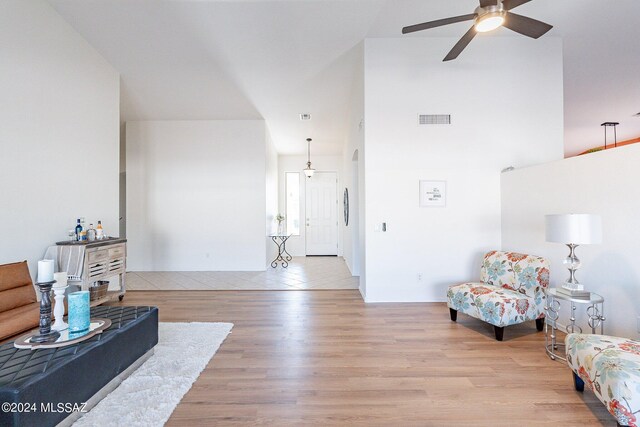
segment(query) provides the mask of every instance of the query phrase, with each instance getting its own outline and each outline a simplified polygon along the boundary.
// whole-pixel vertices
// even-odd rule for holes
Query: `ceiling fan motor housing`
[[[496,5],[480,6],[477,7],[474,12],[479,16],[481,16],[487,13],[498,12],[504,12],[504,7],[502,4],[502,2],[498,2]]]

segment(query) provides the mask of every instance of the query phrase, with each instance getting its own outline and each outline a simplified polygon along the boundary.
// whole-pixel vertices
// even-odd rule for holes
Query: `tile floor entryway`
[[[342,257],[294,257],[287,268],[278,267],[274,269],[270,267],[265,271],[251,272],[130,272],[126,274],[126,290],[286,290],[357,289],[359,285],[359,278],[352,276]]]

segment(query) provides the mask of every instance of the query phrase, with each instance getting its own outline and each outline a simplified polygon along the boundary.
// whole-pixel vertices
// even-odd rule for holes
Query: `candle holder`
[[[53,286],[54,297],[55,303],[53,313],[54,311],[54,315],[55,321],[51,328],[56,331],[62,331],[67,329],[68,325],[63,319],[65,310],[64,307],[65,292],[68,286]]]
[[[90,291],[77,291],[69,294],[67,298],[69,315],[68,318],[68,326],[70,334],[84,334],[89,330],[91,321],[90,318]]]
[[[60,337],[60,333],[57,331],[52,331],[51,326],[51,319],[52,315],[51,304],[51,293],[52,287],[56,282],[54,279],[53,281],[43,282],[37,282],[36,284],[41,292],[40,309],[39,334],[34,336],[30,340],[30,342],[41,343],[50,342],[54,342]]]

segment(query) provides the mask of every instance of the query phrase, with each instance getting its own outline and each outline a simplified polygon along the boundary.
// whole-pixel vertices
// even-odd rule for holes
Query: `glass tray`
[[[90,318],[90,326],[88,330],[82,333],[71,333],[68,328],[60,332],[60,336],[55,342],[37,343],[31,343],[30,341],[32,337],[39,334],[39,330],[34,330],[27,334],[22,336],[15,340],[14,345],[16,348],[25,349],[38,349],[62,347],[76,344],[103,332],[105,330],[111,325],[111,320],[106,318]]]

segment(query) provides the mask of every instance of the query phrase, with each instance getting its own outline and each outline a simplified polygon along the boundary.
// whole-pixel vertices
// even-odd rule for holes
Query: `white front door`
[[[312,178],[304,178],[306,183],[306,255],[337,255],[338,239],[337,198],[337,176],[336,172],[316,172]]]

